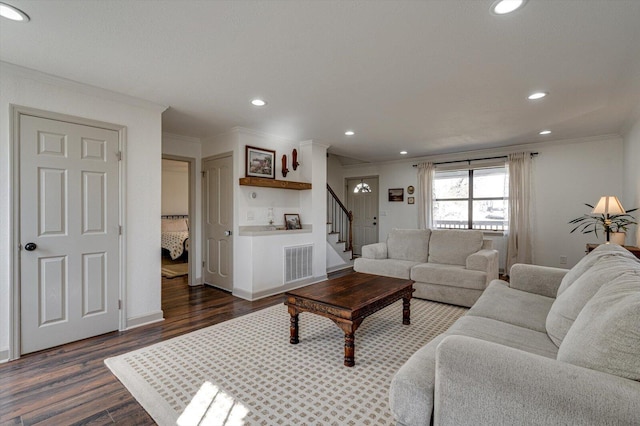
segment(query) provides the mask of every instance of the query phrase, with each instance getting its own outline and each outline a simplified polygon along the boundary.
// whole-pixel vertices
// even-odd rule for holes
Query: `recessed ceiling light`
[[[355,132],[350,130],[348,131],[346,131],[345,134],[347,136],[351,136],[355,135]]]
[[[21,22],[28,22],[30,19],[28,15],[19,9],[15,8],[15,7],[5,3],[0,2],[0,16],[14,21]]]
[[[510,13],[522,7],[527,0],[499,0],[495,1],[491,7],[492,12],[498,15],[502,15]]]
[[[528,97],[529,100],[535,100],[543,98],[547,96],[547,92],[535,92],[531,94]]]
[[[551,134],[551,130],[543,130],[538,133],[541,135],[546,135]]]
[[[407,153],[407,151],[403,151],[405,150],[401,151],[400,152],[401,155],[406,155]]]
[[[252,105],[257,106],[259,107],[264,106],[268,103],[267,102],[261,99],[253,99],[251,102]]]

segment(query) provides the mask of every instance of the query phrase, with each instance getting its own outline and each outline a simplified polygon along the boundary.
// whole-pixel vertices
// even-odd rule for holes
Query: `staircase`
[[[329,185],[327,185],[327,273],[343,269],[353,267],[352,240],[352,227],[353,215],[346,208],[336,195]]]

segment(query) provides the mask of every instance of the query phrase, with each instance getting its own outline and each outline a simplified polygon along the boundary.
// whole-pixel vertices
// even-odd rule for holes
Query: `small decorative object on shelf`
[[[282,176],[285,177],[289,171],[287,167],[287,159],[286,155],[283,155],[282,158]]]
[[[297,160],[297,150],[294,148],[292,152],[292,167],[294,171],[298,169],[297,168],[300,164]]]
[[[302,229],[301,221],[300,218],[299,214],[284,214],[285,227],[288,230]]]
[[[267,213],[267,218],[269,225],[273,225],[274,221],[274,212],[273,208],[268,208]]]

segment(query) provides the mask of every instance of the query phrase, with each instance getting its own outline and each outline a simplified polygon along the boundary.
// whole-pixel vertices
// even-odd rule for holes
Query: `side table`
[[[640,259],[640,248],[635,246],[623,246],[624,248],[628,250],[632,253],[639,259]],[[586,252],[587,254],[600,245],[601,244],[593,244],[591,243],[586,245]]]

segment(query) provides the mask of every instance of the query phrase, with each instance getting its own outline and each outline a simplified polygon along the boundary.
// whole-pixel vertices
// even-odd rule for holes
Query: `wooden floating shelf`
[[[307,190],[312,188],[311,183],[300,182],[292,181],[287,181],[254,177],[246,177],[238,179],[240,185],[250,186],[265,187],[285,189],[296,190]]]

